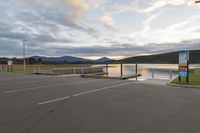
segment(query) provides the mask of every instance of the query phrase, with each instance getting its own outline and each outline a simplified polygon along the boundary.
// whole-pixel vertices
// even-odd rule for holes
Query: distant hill
[[[67,62],[71,63],[78,62],[91,62],[92,60],[81,58],[70,56],[55,57],[51,57],[39,56],[33,56],[30,58],[32,58],[38,61],[39,60],[46,62]]]
[[[54,57],[37,56],[31,56],[33,57],[29,57],[35,59],[36,61],[40,60],[44,62],[66,62],[70,63],[83,62],[99,63],[103,63],[112,61],[113,60],[106,57],[101,58],[96,60],[93,60],[81,58],[70,56]]]
[[[95,60],[95,62],[102,63],[114,61],[111,59],[106,57],[102,57],[102,58]]]
[[[153,55],[143,56],[139,56],[127,58],[120,60],[116,61],[118,62],[129,63],[153,63],[168,64],[166,63],[177,64],[178,62],[178,53],[180,52],[169,52],[171,53],[166,53]],[[191,51],[190,52],[190,63],[194,64],[195,63],[200,63],[200,50],[193,50]]]

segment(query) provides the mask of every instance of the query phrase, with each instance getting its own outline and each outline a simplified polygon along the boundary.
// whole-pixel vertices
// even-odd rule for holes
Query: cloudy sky
[[[22,57],[22,40],[28,40],[26,51],[28,56],[35,55],[55,56],[70,55],[94,59],[99,57],[106,56],[117,59],[130,56],[151,54],[156,53],[188,49],[200,49],[200,4],[195,4],[193,0],[0,0],[0,56],[13,56]]]

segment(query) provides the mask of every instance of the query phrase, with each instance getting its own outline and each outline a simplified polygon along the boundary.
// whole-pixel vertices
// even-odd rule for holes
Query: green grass
[[[189,83],[186,83],[186,78],[182,77],[181,80],[181,82],[179,82],[178,77],[171,82],[173,84],[189,85],[193,85],[200,86],[200,69],[194,69],[191,73],[190,71],[189,78]]]

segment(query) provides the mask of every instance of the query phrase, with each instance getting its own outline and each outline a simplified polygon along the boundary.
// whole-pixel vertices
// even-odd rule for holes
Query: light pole
[[[24,71],[26,71],[26,62],[25,58],[26,60],[25,53],[25,47],[27,40],[23,40],[22,43],[23,41],[23,59],[24,67]]]

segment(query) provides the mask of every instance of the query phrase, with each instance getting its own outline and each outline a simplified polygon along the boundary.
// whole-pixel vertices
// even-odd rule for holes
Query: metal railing
[[[104,68],[102,67],[70,67],[66,68],[54,68],[53,67],[52,72],[57,73],[72,74],[85,74],[96,73],[100,73],[104,72]]]

